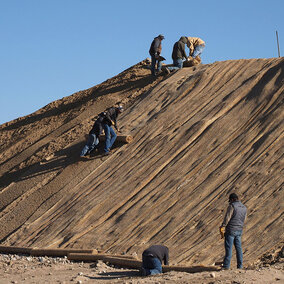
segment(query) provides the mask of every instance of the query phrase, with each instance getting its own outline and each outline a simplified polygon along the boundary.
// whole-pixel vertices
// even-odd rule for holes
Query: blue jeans
[[[115,132],[112,127],[106,124],[103,125],[103,126],[105,134],[105,143],[104,152],[108,153],[110,149],[114,143],[116,139],[117,136]]]
[[[87,143],[82,150],[80,155],[81,157],[86,155],[88,151],[89,152],[90,152],[95,149],[98,144],[99,144],[99,141],[98,136],[97,138],[95,134],[89,134],[88,138]]]
[[[155,57],[156,56],[151,55],[151,74],[154,75],[155,75],[156,62],[157,64],[157,70],[158,72],[161,71],[162,66],[162,62],[157,60]]]
[[[173,61],[173,65],[174,65],[173,67],[171,66],[167,68],[171,71],[181,69],[183,66],[183,60],[179,58],[174,60]]]
[[[196,46],[192,55],[192,58],[194,58],[202,53],[205,47],[205,45],[200,45]]]
[[[242,231],[233,231],[235,232],[231,232],[225,233],[225,257],[223,263],[223,267],[226,268],[230,268],[230,264],[232,256],[232,248],[234,243],[234,245],[236,250],[237,264],[237,268],[243,268],[243,256],[241,242]]]
[[[146,271],[146,275],[153,275],[162,273],[162,266],[161,262],[158,258],[154,257],[146,256],[142,256],[142,267],[144,267]]]

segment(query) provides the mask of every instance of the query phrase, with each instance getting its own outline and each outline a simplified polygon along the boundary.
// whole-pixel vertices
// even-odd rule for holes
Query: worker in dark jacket
[[[221,237],[225,236],[225,257],[223,263],[223,269],[229,269],[232,255],[232,248],[234,244],[236,250],[237,264],[237,268],[243,268],[243,256],[241,242],[242,231],[246,217],[247,212],[247,208],[238,200],[238,196],[233,192],[229,197],[229,205],[225,216],[223,222],[220,227]]]
[[[92,128],[89,133],[88,139],[86,144],[82,150],[80,156],[81,157],[83,157],[90,153],[95,149],[96,149],[99,143],[99,137],[102,132],[102,127],[103,117],[101,116],[99,116],[96,120]]]
[[[142,253],[142,262],[141,273],[143,276],[159,274],[162,273],[162,263],[164,262],[165,266],[169,264],[169,250],[166,246],[160,245],[152,245]]]
[[[171,67],[166,67],[165,69],[166,73],[170,73],[170,71],[181,69],[183,66],[183,62],[184,58],[186,60],[188,59],[185,50],[185,45],[187,42],[188,41],[186,37],[183,36],[174,44],[172,53],[173,65],[175,66]]]
[[[105,140],[104,155],[109,155],[110,153],[110,149],[114,143],[116,139],[117,136],[115,132],[112,127],[113,125],[118,132],[119,130],[117,126],[117,118],[119,114],[123,111],[123,109],[122,105],[117,106],[119,107],[112,107],[106,110],[103,114],[104,120],[103,118],[102,126],[104,130],[105,134]]]
[[[163,62],[158,60],[162,50],[162,41],[164,38],[164,36],[160,34],[159,36],[155,37],[151,44],[150,48],[149,53],[151,56],[151,74],[154,76],[160,72],[161,72],[162,63]],[[156,65],[157,62],[157,72],[155,71]]]

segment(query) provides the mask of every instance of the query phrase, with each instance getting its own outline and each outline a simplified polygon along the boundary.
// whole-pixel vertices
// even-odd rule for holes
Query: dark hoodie
[[[173,48],[172,57],[173,60],[187,58],[187,56],[185,50],[185,45],[187,42],[187,38],[183,36],[175,43]]]
[[[88,133],[90,134],[94,134],[98,137],[101,133],[103,129],[102,126],[103,120],[104,118],[100,116],[99,116],[97,120],[95,122],[90,132]]]
[[[112,108],[108,108],[104,113],[104,118],[103,123],[106,124],[110,126],[114,125],[114,126],[117,131],[117,118],[119,113],[120,113],[118,108],[116,107],[110,107]]]
[[[142,256],[145,257],[153,257],[158,258],[161,262],[162,263],[164,262],[165,265],[168,265],[169,263],[169,251],[168,247],[161,245],[153,245],[151,246],[143,252]]]

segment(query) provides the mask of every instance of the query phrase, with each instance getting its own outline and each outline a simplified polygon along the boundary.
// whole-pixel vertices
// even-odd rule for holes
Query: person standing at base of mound
[[[161,72],[162,63],[159,59],[161,53],[162,47],[162,40],[164,40],[164,36],[160,34],[156,37],[154,39],[151,44],[150,48],[149,53],[151,57],[151,74],[154,76]],[[157,65],[157,73],[156,70],[156,63]]]
[[[162,273],[162,263],[164,262],[165,266],[169,264],[169,250],[166,246],[160,245],[153,245],[148,248],[142,253],[142,266],[140,271],[142,276],[145,276],[158,274]]]
[[[117,118],[120,113],[123,112],[123,106],[121,105],[116,106],[118,107],[112,107],[107,109],[103,114],[104,120],[103,118],[102,126],[104,130],[105,134],[105,140],[104,155],[108,155],[110,154],[110,150],[113,145],[115,141],[117,136],[112,126],[114,126],[117,131],[119,132],[119,130],[117,126]]]
[[[236,250],[237,264],[237,268],[242,269],[243,267],[243,255],[241,242],[241,238],[244,224],[246,217],[247,212],[247,208],[239,201],[237,194],[233,193],[229,195],[229,205],[225,216],[223,222],[220,227],[221,238],[225,237],[225,255],[223,263],[223,269],[229,269],[232,256],[232,248],[234,244]]]
[[[194,59],[195,59],[200,63],[201,63],[201,59],[200,56],[203,51],[205,47],[205,43],[201,38],[195,37],[187,37],[187,46],[189,49],[190,50],[189,55],[189,60]]]
[[[165,71],[168,75],[171,71],[174,71],[182,68],[184,59],[187,61],[187,56],[185,50],[185,45],[187,42],[187,38],[183,36],[174,44],[172,54],[173,64],[174,66],[165,67]]]
[[[80,156],[80,157],[84,157],[88,154],[89,154],[94,150],[96,149],[99,143],[99,137],[102,132],[103,129],[102,124],[104,118],[101,116],[99,116],[96,120],[90,132],[89,133],[88,139],[86,144],[82,150]]]

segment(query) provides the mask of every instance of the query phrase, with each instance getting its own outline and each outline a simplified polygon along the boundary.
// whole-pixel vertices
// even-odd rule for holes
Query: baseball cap
[[[236,199],[238,200],[238,198],[237,194],[233,193],[229,195],[229,200]]]

